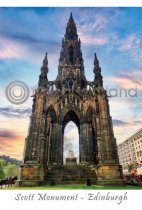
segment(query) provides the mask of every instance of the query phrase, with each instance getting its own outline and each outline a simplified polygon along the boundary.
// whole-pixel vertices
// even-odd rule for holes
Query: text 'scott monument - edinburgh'
[[[23,163],[21,166],[20,176],[18,181],[19,185],[27,185],[32,186],[49,182],[54,179],[55,183],[86,183],[86,179],[90,179],[92,183],[105,184],[123,184],[122,169],[119,163],[117,151],[116,140],[114,136],[111,116],[110,116],[108,100],[106,91],[103,87],[103,82],[98,59],[96,53],[94,60],[94,77],[93,81],[87,81],[85,74],[81,46],[81,42],[77,34],[77,28],[71,13],[66,29],[66,33],[62,41],[62,46],[60,54],[57,79],[53,81],[48,81],[48,66],[47,53],[45,56],[41,69],[41,73],[39,77],[38,87],[35,93],[33,100],[32,112],[28,135],[26,139]],[[65,127],[70,120],[74,122],[78,128],[79,136],[79,164],[77,164],[75,158],[66,158],[66,164],[63,163],[63,155],[64,133]]]

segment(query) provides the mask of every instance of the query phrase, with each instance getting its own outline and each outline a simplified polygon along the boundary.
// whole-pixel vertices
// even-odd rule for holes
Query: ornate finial
[[[74,19],[71,11],[70,16],[68,22],[67,26],[68,25],[74,25],[75,24]]]
[[[69,22],[73,21],[74,22],[73,16],[71,11],[70,15]]]
[[[95,52],[94,65],[94,66],[99,67],[99,61]]]
[[[43,61],[43,66],[47,66],[48,64],[47,53],[46,51],[45,57]]]
[[[39,90],[45,89],[44,90],[46,89],[47,91],[47,85],[48,81],[47,77],[48,69],[48,64],[47,53],[46,51],[45,58],[43,60],[43,64],[41,68],[41,74],[39,76],[39,83],[38,81]]]
[[[99,65],[99,61],[95,52],[94,56],[95,54],[94,63],[94,69],[93,69],[95,76],[94,80],[95,84],[95,87],[99,86],[103,86],[102,76],[101,73],[101,69]]]

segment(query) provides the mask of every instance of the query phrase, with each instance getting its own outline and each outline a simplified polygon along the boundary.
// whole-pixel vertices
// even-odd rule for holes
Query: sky
[[[9,155],[18,159],[22,159],[24,145],[25,139],[27,135],[32,105],[32,97],[29,97],[27,101],[19,105],[14,105],[7,100],[5,93],[6,87],[13,81],[22,81],[28,85],[31,95],[36,88],[38,83],[38,79],[42,63],[46,50],[48,54],[49,69],[48,80],[54,80],[57,74],[59,54],[61,49],[61,41],[65,33],[65,29],[71,11],[77,26],[78,34],[81,40],[81,45],[84,61],[86,78],[91,81],[93,80],[93,65],[94,53],[96,52],[101,66],[104,84],[104,87],[112,97],[109,97],[110,111],[113,121],[114,133],[118,144],[129,137],[142,127],[142,114],[141,110],[142,104],[142,31],[141,23],[142,17],[142,8],[61,8],[34,8],[0,8],[0,155]],[[65,135],[75,142],[77,138],[77,128],[70,124],[69,129],[66,129]]]

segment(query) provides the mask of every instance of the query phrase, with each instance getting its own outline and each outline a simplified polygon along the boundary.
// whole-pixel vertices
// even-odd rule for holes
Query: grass
[[[1,189],[0,190],[142,190],[142,186],[133,186],[129,185],[123,186],[107,186],[93,185],[89,187],[90,186],[83,185],[77,184],[79,185],[75,184],[77,185],[63,185],[49,186],[49,185],[33,187],[9,187]]]

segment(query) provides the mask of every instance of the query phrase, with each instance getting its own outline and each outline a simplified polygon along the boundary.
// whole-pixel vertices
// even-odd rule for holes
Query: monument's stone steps
[[[77,183],[82,183],[86,184],[88,179],[92,184],[96,183],[96,176],[94,171],[92,171],[90,167],[86,166],[82,166],[78,165],[79,166],[55,166],[50,167],[47,172],[46,179],[47,182],[51,182],[53,179],[55,183],[62,183],[66,184],[66,183],[70,184]]]

